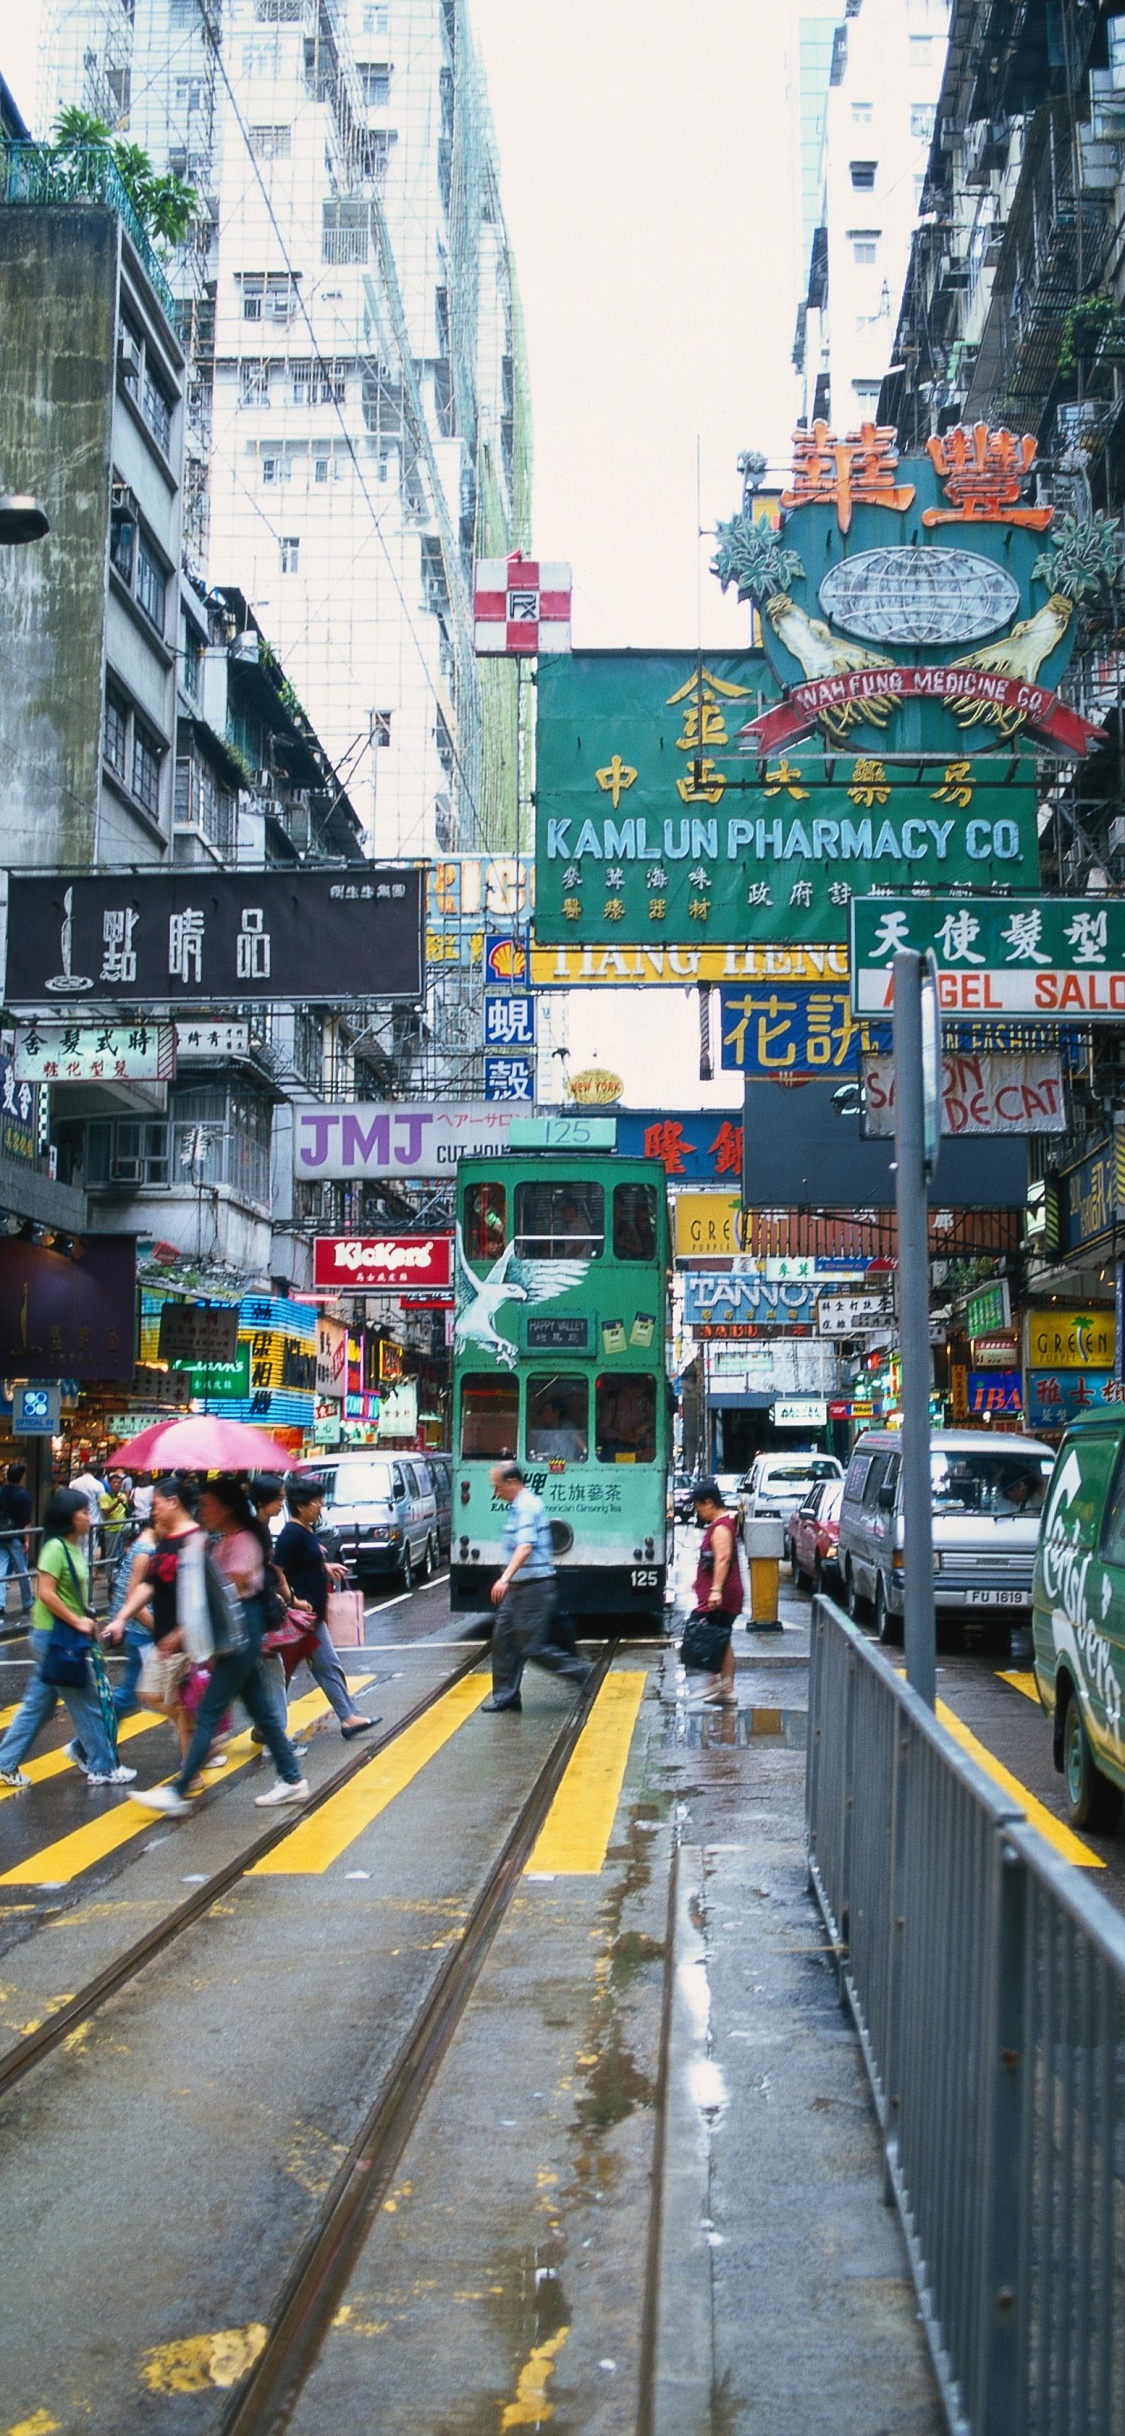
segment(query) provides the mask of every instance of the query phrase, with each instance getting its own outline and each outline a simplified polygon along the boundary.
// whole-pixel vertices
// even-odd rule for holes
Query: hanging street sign
[[[200,871],[108,872],[78,879],[7,874],[6,1003],[11,1007],[82,1013],[101,1004],[152,1008],[293,1000],[336,1002],[352,998],[417,999],[422,989],[422,868],[364,864],[346,880],[333,870]]]
[[[748,715],[778,693],[778,680],[761,654],[635,652],[580,652],[540,668],[537,690],[536,944],[618,941],[623,946],[844,940],[850,900],[873,887],[1034,886],[1039,880],[1034,762],[1014,751],[989,759],[987,729],[966,743],[954,727],[940,763],[930,766],[913,735],[909,762],[882,750],[825,752],[823,739],[793,755],[767,756],[758,771],[739,758],[738,737]]]
[[[987,1333],[1009,1329],[1011,1321],[1010,1285],[1006,1277],[991,1281],[967,1294],[965,1326],[967,1333],[972,1340],[985,1337]]]
[[[684,1321],[687,1326],[736,1323],[785,1329],[812,1322],[819,1291],[813,1282],[781,1282],[730,1272],[688,1272],[684,1276]]]
[[[170,1386],[186,1400],[224,1396],[247,1397],[250,1391],[250,1346],[248,1341],[239,1341],[233,1356],[228,1360],[215,1360],[189,1364],[177,1362],[170,1376]]]
[[[513,1054],[500,1056],[487,1056],[484,1060],[485,1099],[490,1103],[527,1106],[535,1102],[535,1055]]]
[[[308,1180],[345,1181],[413,1176],[428,1180],[452,1175],[461,1156],[502,1156],[508,1148],[513,1117],[507,1110],[484,1102],[450,1103],[420,1103],[316,1105],[297,1106],[294,1115],[294,1176]]]
[[[531,943],[529,979],[536,990],[597,987],[674,986],[769,980],[809,983],[849,979],[848,949],[844,942],[794,945],[718,943],[710,946],[627,946],[603,942],[580,947],[567,946],[543,947]]]
[[[533,905],[533,858],[528,854],[490,857],[464,855],[437,860],[428,866],[426,898],[426,960],[428,966],[452,965],[480,969],[487,936],[504,928],[527,930]]]
[[[1066,1113],[1061,1061],[1058,1052],[1023,1056],[967,1056],[950,1050],[943,1041],[941,1127],[944,1136],[1047,1133],[1056,1135],[1065,1129]],[[894,1057],[863,1058],[862,1067],[864,1090],[864,1130],[869,1137],[894,1135]]]
[[[314,1239],[314,1285],[338,1292],[401,1287],[448,1288],[452,1275],[452,1239],[448,1236],[394,1236],[318,1237]]]
[[[935,953],[942,1010],[1060,1017],[1067,1023],[1121,1021],[1125,1013],[1125,901],[1051,898],[980,899],[879,897],[856,901],[852,910],[852,1004],[861,1013],[886,1015],[893,1002],[893,958],[902,946]]]
[[[498,1049],[531,1048],[535,1046],[535,997],[530,991],[510,991],[505,993],[487,992],[483,1001],[483,1039],[485,1047]]]
[[[893,1027],[889,1024],[867,1024],[853,1017],[847,984],[817,989],[800,983],[791,987],[764,984],[740,989],[724,988],[721,993],[721,1067],[753,1077],[786,1076],[794,1082],[833,1074],[858,1074],[861,1052],[891,1051]]]
[[[178,1022],[173,1027],[177,1062],[220,1057],[246,1057],[249,1049],[249,1026],[246,1022],[217,1020],[206,1017],[190,1022]]]
[[[16,1028],[13,1064],[17,1080],[50,1083],[129,1080],[164,1081],[174,1077],[176,1061],[175,1031],[171,1025],[139,1022],[132,1024],[90,1024],[29,1026]]]
[[[817,1309],[817,1327],[820,1335],[846,1337],[880,1327],[888,1323],[892,1316],[892,1305],[888,1298],[877,1294],[859,1294],[848,1296],[821,1296]]]
[[[478,655],[530,655],[569,652],[572,580],[570,564],[527,560],[519,549],[505,558],[476,560],[474,567],[474,648]]]

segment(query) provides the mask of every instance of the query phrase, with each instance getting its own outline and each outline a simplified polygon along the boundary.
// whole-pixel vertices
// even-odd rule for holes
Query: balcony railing
[[[98,202],[114,212],[124,225],[169,323],[176,327],[177,304],[164,272],[111,154],[104,147],[93,146],[59,157],[37,144],[14,144],[0,152],[0,201],[8,204],[53,205]]]

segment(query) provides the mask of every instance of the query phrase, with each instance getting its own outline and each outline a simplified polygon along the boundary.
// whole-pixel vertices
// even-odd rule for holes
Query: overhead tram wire
[[[428,692],[436,710],[443,710],[433,683],[421,638],[416,628],[348,427],[338,399],[330,401],[343,435],[345,446],[373,527],[383,552],[392,584],[421,667]],[[300,288],[300,278],[292,262],[256,155],[250,141],[249,130],[237,101],[220,45],[216,55],[218,69],[265,207],[314,355],[319,361],[319,350],[312,320]],[[489,850],[479,809],[458,744],[450,734],[450,747],[483,853]]]

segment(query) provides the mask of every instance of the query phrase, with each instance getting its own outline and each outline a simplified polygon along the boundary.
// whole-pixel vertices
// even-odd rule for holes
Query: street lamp
[[[50,529],[48,516],[41,502],[30,495],[0,494],[0,545],[21,545],[42,539]]]

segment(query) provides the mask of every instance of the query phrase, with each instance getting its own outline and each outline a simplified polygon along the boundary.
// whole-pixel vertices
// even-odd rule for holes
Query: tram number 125
[[[654,1589],[659,1587],[659,1571],[654,1568],[633,1568],[630,1575],[630,1584],[633,1589]]]

